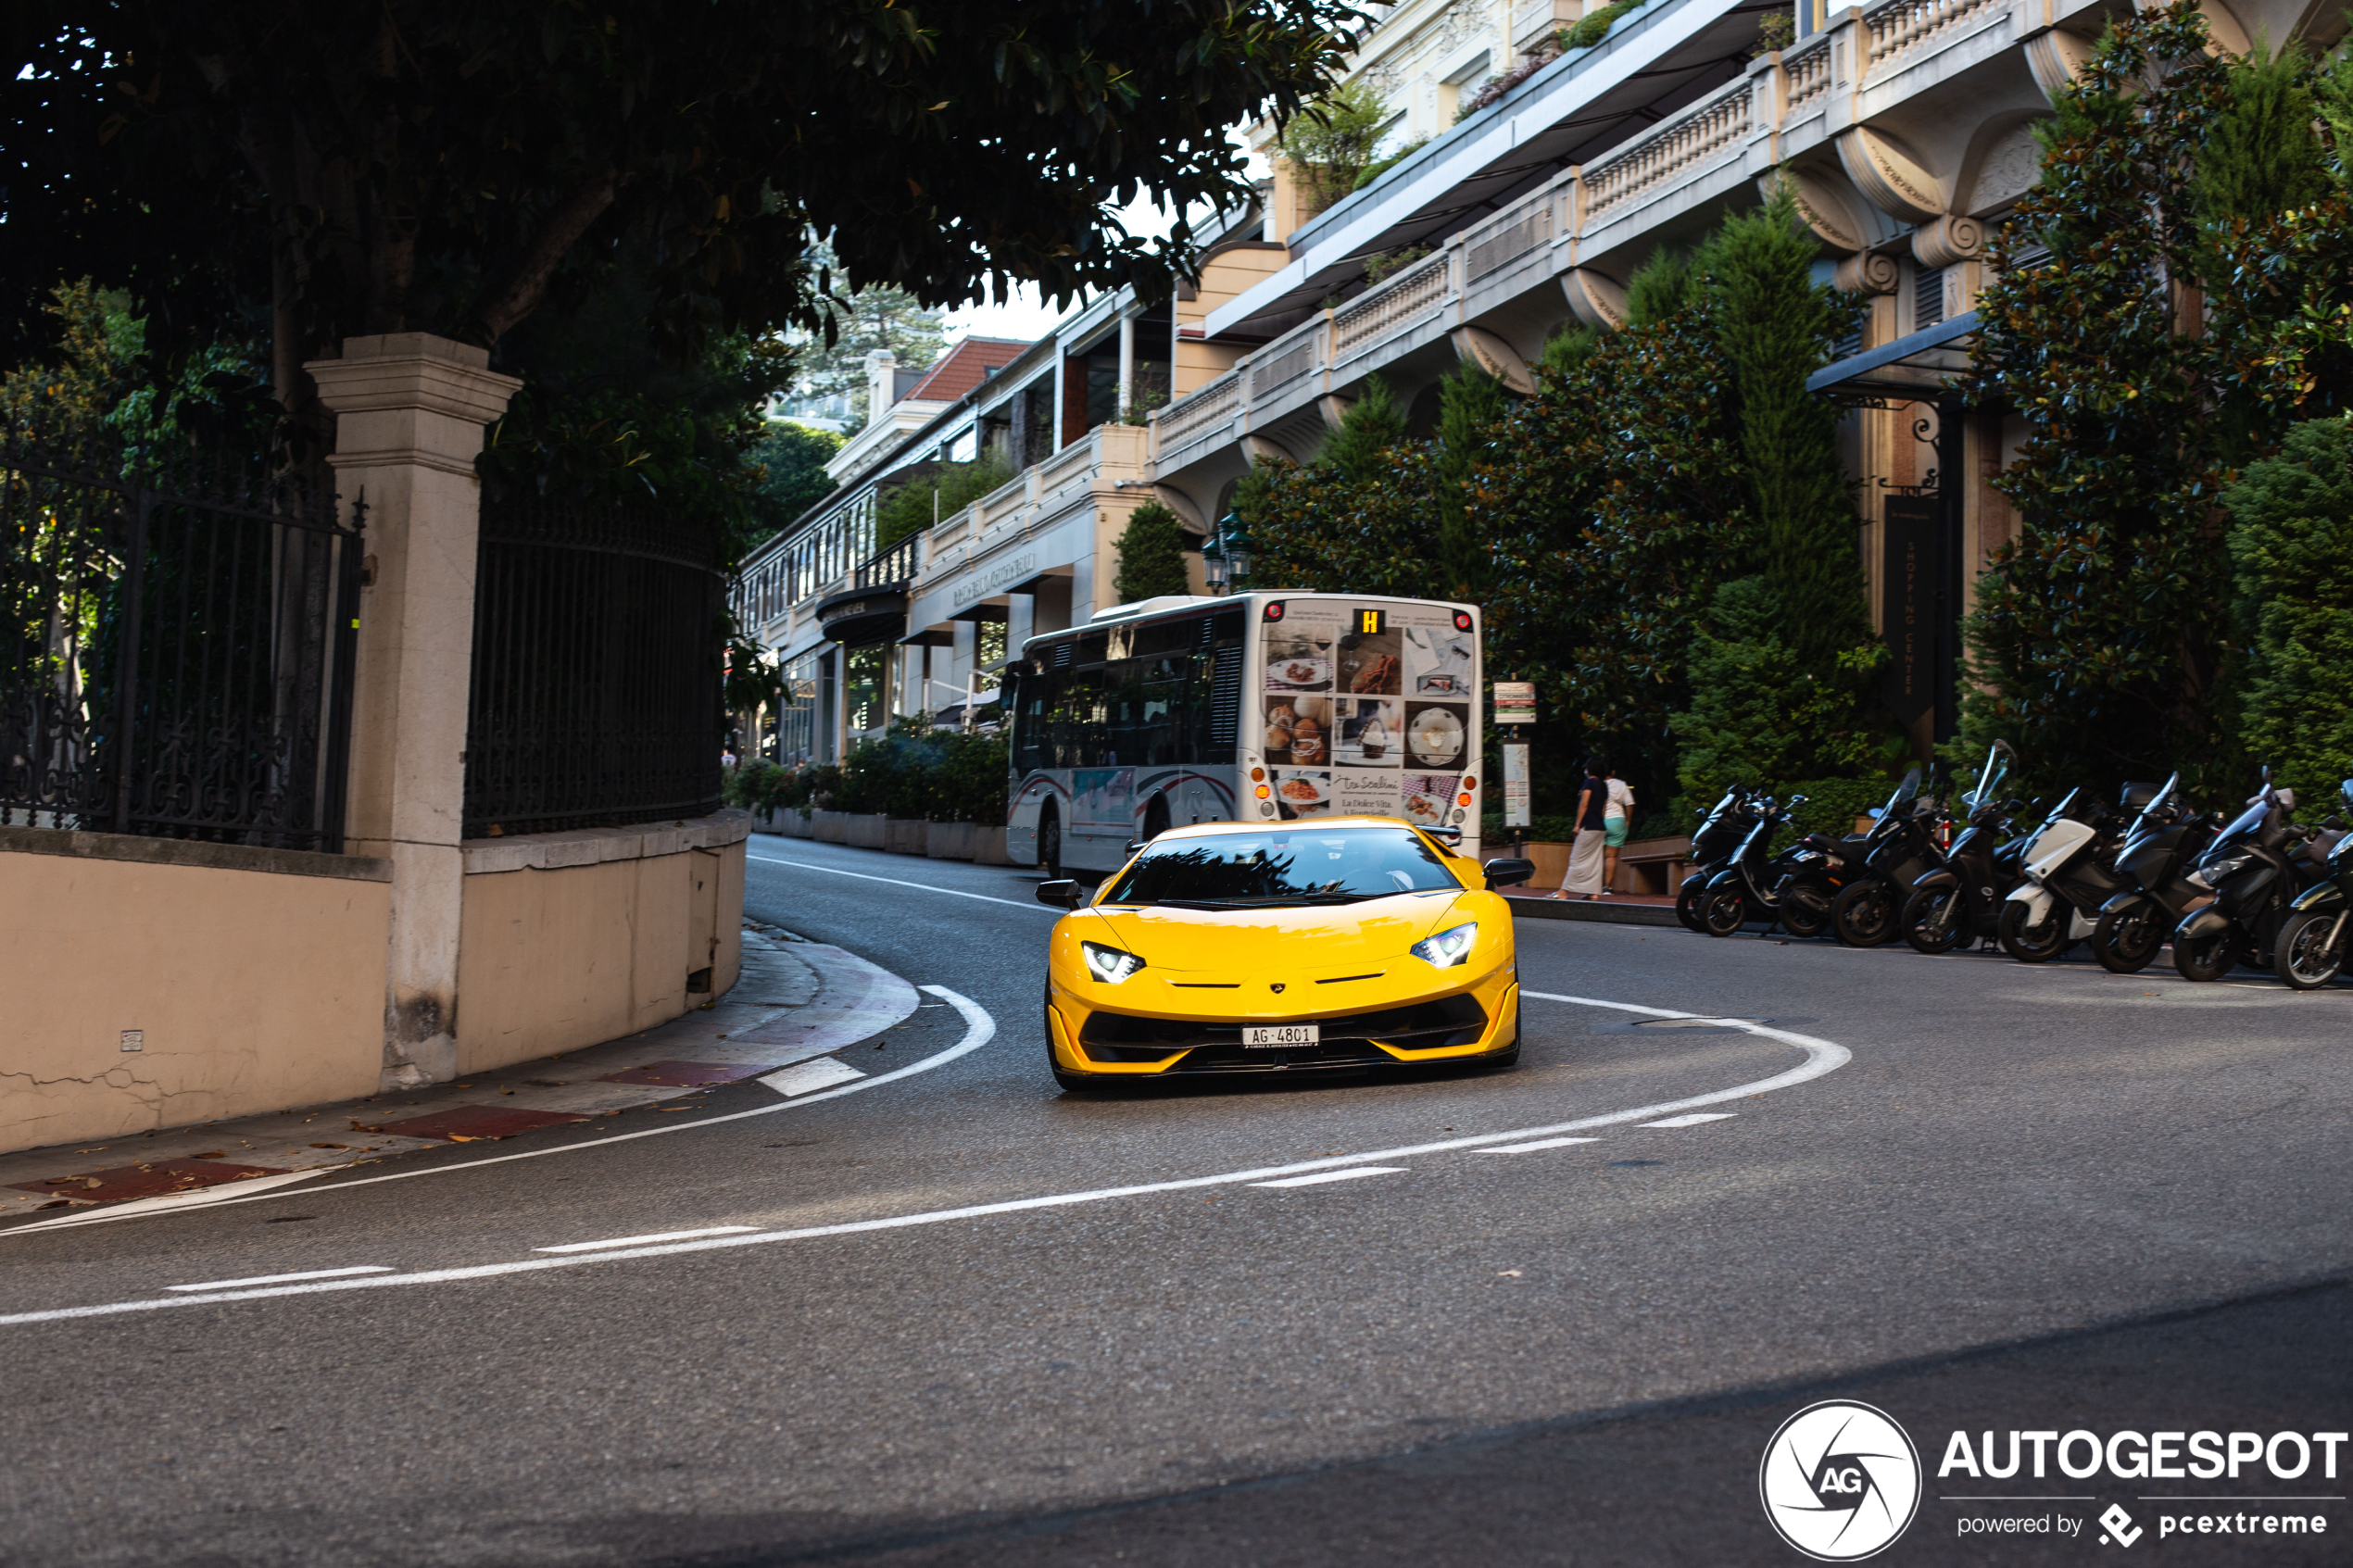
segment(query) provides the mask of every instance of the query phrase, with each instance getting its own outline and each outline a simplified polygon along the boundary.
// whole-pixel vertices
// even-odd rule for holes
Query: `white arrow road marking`
[[[1000,1201],[877,1219],[407,1273],[364,1279],[334,1280],[0,1315],[0,1327],[154,1311],[163,1308],[317,1293],[472,1280],[595,1264],[939,1224],[1014,1212],[1062,1208],[1171,1191],[1260,1183],[1277,1178],[1374,1161],[1465,1150],[1655,1119],[1708,1105],[1762,1095],[1820,1078],[1851,1061],[1852,1052],[1835,1043],[1760,1024],[1739,1023],[1744,1031],[1790,1043],[1806,1052],[1806,1061],[1777,1075],[1700,1095],[1558,1123],[1204,1176]],[[783,1110],[867,1088],[939,1064],[993,1037],[994,1022],[979,1005],[937,985],[925,987],[963,1010],[972,1025],[964,1043],[924,1062],[804,1098],[709,1121],[724,1121]],[[1523,991],[1526,997],[1667,1018],[1695,1015],[1604,1000]],[[313,1189],[313,1198],[342,1187]]]
[[[1389,1173],[1404,1173],[1407,1168],[1384,1166],[1361,1166],[1278,1180],[1252,1183],[1248,1185],[1266,1188],[1300,1187],[1340,1182]]]
[[[1680,1128],[1725,1119],[1732,1119],[1738,1113],[1710,1113],[1704,1112],[1681,1115],[1663,1120],[1646,1123],[1640,1125],[1652,1128]]]
[[[1524,1143],[1477,1149],[1471,1152],[1482,1154],[1520,1154],[1600,1141],[1592,1137],[1571,1137],[1551,1138]]]
[[[588,1241],[535,1248],[536,1252],[557,1254],[585,1252],[618,1248],[648,1245],[714,1236],[750,1233],[758,1228],[747,1225],[721,1225],[601,1240]]]
[[[339,1269],[284,1273],[232,1280],[170,1286],[164,1289],[178,1292],[194,1292],[230,1289],[287,1283],[391,1273],[396,1272],[390,1266],[357,1266]]]
[[[782,1095],[794,1098],[866,1076],[861,1070],[831,1058],[824,1058],[764,1075],[758,1081]]]

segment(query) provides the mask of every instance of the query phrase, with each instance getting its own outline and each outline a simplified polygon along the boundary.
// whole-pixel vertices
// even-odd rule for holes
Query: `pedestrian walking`
[[[1590,902],[1602,897],[1605,891],[1604,873],[1608,767],[1601,758],[1587,762],[1576,809],[1577,829],[1568,867],[1562,887],[1552,896],[1555,899],[1580,897]]]
[[[1634,799],[1630,786],[1616,775],[1614,768],[1604,768],[1604,885],[1605,891],[1615,891],[1621,848],[1629,835]]]

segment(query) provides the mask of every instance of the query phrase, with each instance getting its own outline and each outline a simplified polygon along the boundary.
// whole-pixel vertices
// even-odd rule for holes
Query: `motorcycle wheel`
[[[2330,944],[2330,933],[2337,919],[2335,912],[2314,910],[2295,913],[2282,930],[2274,947],[2275,972],[2285,984],[2298,990],[2313,990],[2328,985],[2339,975],[2346,962],[2343,947]]]
[[[2069,905],[2055,900],[2041,924],[2031,924],[2027,904],[2005,901],[1996,935],[2002,947],[2020,962],[2041,963],[2054,960],[2074,944],[2066,936],[2071,910]]]
[[[1747,918],[1746,899],[1743,891],[1737,888],[1718,889],[1706,896],[1698,911],[1701,933],[1714,937],[1729,937],[1739,930]]]
[[[1896,904],[1890,886],[1874,879],[1856,882],[1843,889],[1831,905],[1831,921],[1838,940],[1853,947],[1869,948],[1883,945],[1895,935],[1898,924]]]
[[[1699,914],[1700,907],[1708,894],[1704,877],[1687,877],[1677,896],[1675,911],[1678,922],[1687,929],[1696,934],[1706,934]]]
[[[1917,890],[1906,902],[1898,922],[1906,942],[1918,951],[1931,956],[1949,952],[1965,939],[1960,889],[1953,886],[1933,886]]]
[[[2184,978],[2196,982],[2217,981],[2229,972],[2241,955],[2239,935],[2234,925],[2212,935],[2186,940],[2177,935],[2172,944],[2173,961],[2176,969]]]
[[[2153,960],[2163,945],[2165,934],[2149,909],[2143,909],[2102,914],[2089,941],[2095,958],[2110,972],[2124,974],[2138,972]]]
[[[1829,908],[1821,902],[1818,890],[1804,888],[1785,890],[1779,909],[1780,924],[1793,937],[1805,938],[1818,937],[1830,925]]]

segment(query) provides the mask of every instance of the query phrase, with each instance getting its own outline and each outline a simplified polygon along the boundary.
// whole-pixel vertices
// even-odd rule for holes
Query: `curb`
[[[743,971],[736,986],[712,1004],[632,1035],[416,1090],[0,1155],[0,1229],[14,1231],[108,1212],[151,1211],[195,1206],[422,1148],[502,1138],[631,1111],[686,1109],[667,1103],[748,1078],[765,1078],[780,1095],[792,1096],[863,1073],[823,1058],[883,1033],[913,1013],[921,998],[909,982],[845,950],[747,922]],[[30,1226],[7,1223],[44,1210],[53,1211]]]
[[[1574,921],[1654,927],[1680,927],[1671,906],[1626,903],[1561,901],[1528,897],[1509,897],[1507,900],[1516,918]]]

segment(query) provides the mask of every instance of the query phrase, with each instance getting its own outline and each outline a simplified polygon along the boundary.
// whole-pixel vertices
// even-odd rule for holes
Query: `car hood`
[[[1458,891],[1391,896],[1352,905],[1240,910],[1204,910],[1162,907],[1088,909],[1080,934],[1135,954],[1164,973],[1198,973],[1212,979],[1252,977],[1275,968],[1307,978],[1356,972],[1403,960],[1416,942],[1454,922],[1465,895]]]

